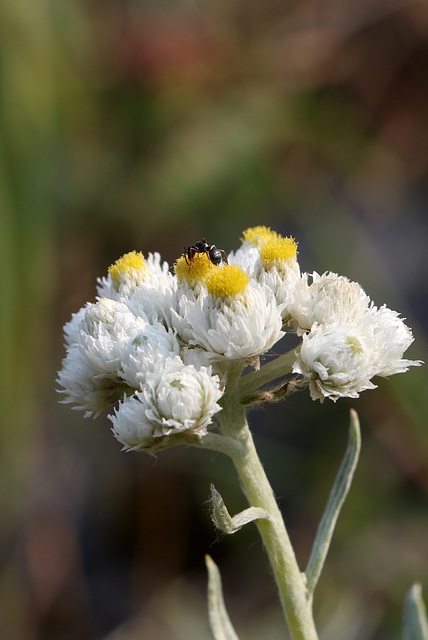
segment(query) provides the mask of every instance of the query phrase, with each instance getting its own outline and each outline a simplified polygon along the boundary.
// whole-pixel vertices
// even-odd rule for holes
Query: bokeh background
[[[335,271],[360,282],[378,306],[384,302],[407,318],[416,338],[407,356],[427,360],[428,124],[428,5],[421,1],[377,0],[356,3],[345,0],[157,0],[0,0],[0,342],[0,630],[8,640],[184,640],[208,640],[204,554],[209,551],[222,570],[229,612],[242,639],[283,639],[286,635],[273,583],[254,524],[232,537],[219,537],[210,522],[207,501],[212,480],[233,512],[245,507],[230,463],[217,455],[177,447],[157,457],[121,453],[104,415],[94,421],[58,403],[55,378],[63,356],[62,324],[88,300],[94,300],[96,280],[117,257],[130,250],[159,251],[171,264],[188,244],[203,237],[228,251],[238,247],[241,230],[260,223],[299,240],[299,257],[303,270]],[[351,492],[340,519],[315,600],[316,617],[322,638],[332,640],[399,639],[403,596],[414,580],[420,580],[428,597],[428,489],[427,370],[425,366],[387,380],[355,401],[315,403],[302,392],[273,407],[250,414],[256,441],[280,503],[302,568],[307,561],[314,533],[346,443],[349,408],[359,411],[363,434],[362,457]]]

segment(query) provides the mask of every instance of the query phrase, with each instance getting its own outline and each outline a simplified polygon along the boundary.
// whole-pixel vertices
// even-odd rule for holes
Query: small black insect
[[[218,248],[214,245],[207,244],[205,238],[203,238],[202,241],[198,241],[193,244],[188,246],[187,249],[185,247],[184,255],[187,263],[190,264],[194,257],[198,253],[205,253],[209,259],[214,265],[219,265],[223,259],[225,263],[228,264],[227,256],[224,250]]]

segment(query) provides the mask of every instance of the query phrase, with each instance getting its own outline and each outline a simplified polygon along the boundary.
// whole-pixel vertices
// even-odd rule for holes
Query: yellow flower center
[[[264,243],[260,250],[260,258],[264,268],[268,270],[274,267],[280,269],[291,259],[296,257],[297,251],[297,242],[291,237],[284,238],[278,235],[278,237],[271,239]]]
[[[243,232],[243,237],[241,238],[241,242],[250,244],[256,247],[260,247],[265,243],[270,240],[281,237],[279,234],[271,230],[270,227],[260,225],[253,227],[249,228]]]
[[[360,341],[354,336],[348,336],[346,339],[346,343],[349,345],[350,349],[353,354],[359,354],[363,352],[363,348]]]
[[[217,269],[212,263],[208,256],[204,253],[197,253],[190,259],[184,255],[178,258],[174,265],[174,271],[179,281],[181,282],[185,279],[191,285],[197,282],[204,281],[210,272]]]
[[[147,269],[146,263],[142,253],[140,252],[133,251],[126,254],[117,260],[114,264],[109,267],[108,271],[117,289],[119,288],[120,284],[130,279],[136,281],[141,280],[143,275]]]
[[[228,297],[235,297],[246,289],[249,281],[249,277],[241,268],[231,263],[220,268],[213,269],[208,276],[205,283],[210,294],[219,299],[224,299]]]

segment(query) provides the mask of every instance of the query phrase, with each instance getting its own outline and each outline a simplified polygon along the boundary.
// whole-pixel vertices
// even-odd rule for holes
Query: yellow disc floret
[[[225,265],[220,268],[213,269],[208,276],[205,283],[210,294],[217,298],[222,299],[230,297],[234,298],[239,294],[245,291],[249,281],[249,277],[241,268],[233,264]]]
[[[260,225],[253,227],[249,228],[243,232],[243,236],[241,239],[242,243],[250,244],[256,247],[261,247],[265,243],[270,240],[282,237],[276,232],[271,230],[270,227]]]
[[[353,354],[360,354],[364,352],[363,347],[361,343],[356,336],[349,336],[346,338],[346,342],[349,346],[350,350]]]
[[[133,251],[126,254],[117,260],[114,264],[109,267],[108,271],[116,288],[118,288],[123,283],[130,280],[136,282],[142,279],[147,269],[146,263],[142,253],[140,252]]]
[[[213,264],[206,253],[195,253],[191,259],[184,255],[178,258],[174,265],[174,271],[179,281],[185,280],[191,285],[201,281],[204,281],[211,271],[217,269]]]
[[[291,237],[285,237],[278,236],[277,238],[271,239],[264,243],[260,250],[260,259],[265,269],[269,270],[274,267],[281,269],[292,259],[296,257],[297,251],[297,242]]]

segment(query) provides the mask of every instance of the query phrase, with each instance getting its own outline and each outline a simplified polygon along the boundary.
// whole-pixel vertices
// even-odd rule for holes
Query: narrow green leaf
[[[222,586],[220,573],[217,566],[208,554],[205,558],[208,572],[208,598],[209,620],[211,629],[215,640],[239,640],[239,639],[231,623],[225,607],[223,596]]]
[[[264,509],[256,507],[250,507],[232,517],[229,513],[222,497],[213,484],[211,484],[211,506],[212,510],[211,515],[213,521],[216,527],[226,534],[233,534],[241,529],[245,525],[258,519],[269,519],[269,515]]]
[[[405,601],[403,619],[403,640],[428,640],[428,625],[426,609],[422,597],[421,585],[419,583],[415,583],[408,592]]]
[[[346,451],[332,489],[323,515],[319,525],[306,571],[307,589],[308,595],[312,596],[323,567],[337,520],[344,501],[349,491],[358,460],[361,444],[361,437],[358,416],[355,411],[351,409],[348,443]]]

